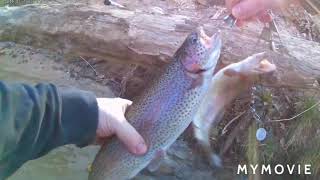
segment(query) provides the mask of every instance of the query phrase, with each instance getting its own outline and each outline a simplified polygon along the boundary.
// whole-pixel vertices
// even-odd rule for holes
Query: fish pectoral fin
[[[153,172],[157,171],[160,167],[163,161],[166,157],[167,155],[165,150],[159,150],[155,155],[155,156],[151,161],[147,167],[148,171]]]

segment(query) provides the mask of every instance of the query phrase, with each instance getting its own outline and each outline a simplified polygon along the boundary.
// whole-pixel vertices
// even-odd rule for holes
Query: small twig
[[[240,118],[243,114],[245,114],[246,111],[241,112],[239,115],[238,115],[228,122],[228,124],[224,127],[222,131],[222,135],[223,135],[227,132],[227,128],[235,121]]]
[[[119,8],[124,8],[126,7],[112,0],[106,0],[105,3],[105,5],[111,5],[115,6]]]
[[[87,65],[89,65],[95,73],[95,75],[98,75],[98,73],[90,63],[85,59],[81,56],[80,57],[81,59],[87,63]]]
[[[305,90],[305,89],[310,90],[317,90],[318,92],[319,88],[315,87],[314,87],[311,85],[306,85],[302,86],[304,85],[299,86],[297,85],[298,86],[292,85],[287,85],[283,84],[285,85],[279,84],[263,84],[263,86],[271,88],[291,88]]]
[[[280,44],[284,47],[285,47],[283,42],[281,38],[281,37],[277,24],[275,20],[273,19],[272,21],[273,25],[275,28],[275,30],[278,36]]]
[[[218,18],[223,12],[222,8],[221,10],[220,8],[212,17],[209,18],[212,20],[222,20],[225,18]]]
[[[276,32],[278,36],[279,42],[282,47],[283,48],[287,50],[287,48],[282,40],[280,32],[276,21],[274,15],[272,11],[270,11],[270,14],[272,18],[272,20],[270,24],[272,23],[273,26],[275,31]],[[273,47],[272,45],[272,49],[273,48],[276,50],[275,44],[270,44],[273,45],[275,46]],[[286,50],[286,54],[288,54],[287,52]]]
[[[132,77],[134,74],[134,73],[138,66],[136,65],[134,65],[132,69],[128,72],[127,72],[123,78],[122,79],[120,84],[121,88],[119,95],[119,97],[121,97],[125,94],[126,90],[127,82],[131,76]]]
[[[234,128],[233,128],[231,132],[228,136],[226,140],[222,146],[220,153],[220,156],[223,156],[229,149],[232,145],[236,137],[238,137],[240,132],[241,132],[249,126],[252,121],[252,119],[248,117],[249,118],[244,118],[242,122],[241,120],[238,125]]]
[[[289,121],[294,119],[300,116],[314,108],[320,104],[320,101],[316,103],[309,108],[294,116],[290,118],[286,119],[271,120],[267,122],[272,122],[270,123],[274,122],[278,122]]]
[[[285,98],[288,104],[291,104],[291,100],[290,99],[284,91],[284,88],[281,88],[280,90],[283,94],[283,95]]]

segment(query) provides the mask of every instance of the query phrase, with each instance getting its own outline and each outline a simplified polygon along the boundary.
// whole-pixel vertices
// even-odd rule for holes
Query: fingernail
[[[142,142],[138,144],[135,149],[136,154],[143,154],[147,151],[147,147],[145,143],[143,142]]]
[[[233,17],[234,15],[237,19],[238,18],[240,17],[242,12],[241,13],[242,10],[240,6],[235,6],[232,10]]]

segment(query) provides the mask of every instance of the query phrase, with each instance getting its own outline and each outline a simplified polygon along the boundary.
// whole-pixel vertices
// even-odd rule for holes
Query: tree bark
[[[201,24],[210,35],[220,30],[223,38],[223,49],[221,59],[223,63],[230,63],[239,61],[254,53],[265,51],[269,54],[269,58],[277,65],[278,84],[288,86],[311,86],[320,75],[320,44],[301,39],[294,38],[287,34],[281,34],[281,41],[286,46],[288,53],[281,54],[270,50],[268,45],[264,42],[258,43],[260,30],[259,27],[242,29],[226,27],[221,21],[216,21],[208,19],[202,19],[174,14],[150,13],[138,10],[121,9],[112,7],[89,7],[81,4],[65,5],[54,4],[56,5],[29,5],[11,8],[0,8],[0,41],[13,41],[21,44],[50,49],[64,53],[80,56],[95,57],[107,60],[114,63],[137,64],[149,67],[157,67],[162,66],[170,61],[175,51],[181,44],[187,35],[198,26]]]

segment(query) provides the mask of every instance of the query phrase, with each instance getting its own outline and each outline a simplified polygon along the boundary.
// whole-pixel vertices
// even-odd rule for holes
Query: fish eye
[[[197,38],[195,37],[192,38],[192,42],[194,45],[197,41]]]
[[[191,38],[189,39],[192,44],[196,44],[197,42],[197,34],[193,34],[189,37]]]

